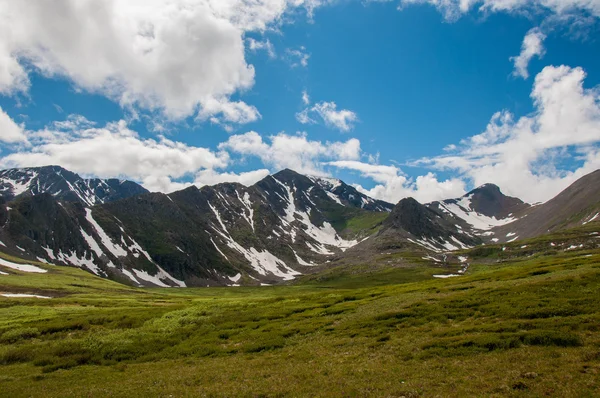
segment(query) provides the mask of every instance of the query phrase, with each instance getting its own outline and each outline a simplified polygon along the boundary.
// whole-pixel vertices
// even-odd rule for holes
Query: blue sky
[[[583,175],[600,167],[600,23],[600,1],[557,0],[515,1],[449,1],[440,6],[436,0],[389,1],[265,0],[251,4],[238,0],[172,0],[91,2],[70,0],[50,11],[44,1],[18,2],[0,1],[0,15],[5,23],[0,28],[0,142],[2,168],[58,164],[86,176],[121,177],[136,180],[152,190],[173,191],[193,183],[200,185],[234,180],[248,185],[286,166],[303,173],[336,176],[375,197],[393,202],[410,195],[423,202],[457,196],[486,181],[496,183],[506,192],[531,202],[547,200]]]

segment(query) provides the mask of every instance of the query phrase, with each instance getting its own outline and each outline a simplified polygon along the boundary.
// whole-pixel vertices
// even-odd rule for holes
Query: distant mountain
[[[492,242],[504,242],[533,237],[563,229],[569,228],[595,221],[600,221],[600,170],[596,170],[578,180],[548,202],[530,207],[520,214],[520,218],[512,223],[494,228],[490,232]]]
[[[379,233],[385,234],[391,231],[405,235],[406,239],[413,243],[416,243],[424,247],[435,251],[450,250],[454,250],[471,247],[476,245],[482,243],[481,239],[465,231],[454,223],[444,218],[442,214],[426,206],[421,204],[412,198],[407,198],[401,200],[394,208],[390,215],[383,223],[383,227]]]
[[[499,187],[493,184],[485,184],[466,194],[460,198],[433,202],[426,205],[429,208],[439,213],[450,222],[457,224],[464,230],[476,235],[495,227],[513,222],[531,206],[517,198],[507,196],[502,193]]]
[[[170,286],[191,286],[275,283],[292,279],[316,265],[356,244],[358,238],[372,232],[368,222],[370,215],[385,212],[392,205],[369,198],[343,183],[331,190],[324,189],[323,180],[304,176],[290,170],[284,170],[260,181],[251,187],[230,183],[198,188],[194,186],[171,194],[147,193],[92,206],[83,200],[66,202],[53,192],[35,195],[18,195],[4,206],[0,219],[6,220],[0,232],[0,239],[9,253],[59,264],[82,267],[98,275],[139,285]],[[359,217],[365,228],[359,228],[351,221]],[[348,187],[339,194],[332,193],[339,187]],[[373,212],[365,208],[382,209]]]
[[[462,197],[422,205],[412,198],[403,199],[396,205],[370,198],[340,180],[301,175],[287,168],[248,187],[233,182],[198,188],[194,186],[171,194],[149,193],[136,184],[115,180],[87,180],[56,166],[41,168],[6,170],[0,173],[2,192],[0,199],[0,250],[13,255],[55,264],[80,267],[97,275],[133,285],[156,286],[219,286],[273,284],[284,282],[334,263],[375,264],[379,262],[387,266],[401,257],[405,263],[421,259],[444,262],[451,251],[490,242],[503,242],[600,220],[600,171],[587,175],[546,204],[533,206],[503,194],[497,186],[487,183]],[[393,251],[403,251],[403,256],[394,257]]]
[[[320,186],[332,199],[341,204],[347,205],[360,208],[371,211],[385,211],[389,212],[393,209],[394,205],[387,202],[371,198],[361,193],[351,186],[338,179],[309,176],[307,177]]]
[[[45,167],[22,168],[4,170],[0,171],[0,195],[8,201],[22,195],[35,195],[43,193],[48,193],[60,201],[76,202],[78,201],[87,205],[95,205],[129,197],[149,192],[144,188],[133,181],[113,179],[85,179],[59,166],[43,166]]]

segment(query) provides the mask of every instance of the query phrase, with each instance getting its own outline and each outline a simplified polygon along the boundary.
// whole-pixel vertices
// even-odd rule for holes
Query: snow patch
[[[253,217],[254,219],[254,210],[252,207],[252,203],[250,200],[250,196],[248,192],[245,192],[243,198],[241,198],[237,190],[235,191],[239,201],[240,201],[248,211],[248,215],[244,210],[242,213],[242,217],[248,222],[251,227],[253,231],[255,231],[254,222]]]
[[[325,191],[325,192],[329,198],[336,202],[338,204],[342,206],[344,206],[342,202],[341,201],[338,196],[329,191]]]
[[[306,266],[311,266],[315,264],[309,263],[304,260],[298,255],[294,249],[292,249],[293,252],[295,256],[296,260],[298,264]]]
[[[90,223],[97,233],[101,240],[102,245],[112,253],[116,258],[123,257],[127,256],[127,251],[120,246],[114,243],[110,237],[106,233],[102,228],[94,219],[92,216],[92,211],[90,208],[86,208],[86,220]]]
[[[27,294],[17,294],[5,293],[1,293],[0,296],[8,298],[33,298],[46,299],[50,299],[53,297],[39,295]]]
[[[594,216],[587,220],[588,221],[583,222],[583,225],[585,225],[597,219],[600,214],[600,212],[599,212],[594,215]]]
[[[510,217],[503,219],[497,219],[494,217],[489,217],[478,213],[471,208],[471,200],[472,196],[466,196],[454,203],[448,203],[440,202],[439,207],[443,208],[457,217],[464,220],[473,227],[480,230],[488,230],[494,227],[508,224],[516,220],[516,218]]]
[[[24,264],[14,263],[1,258],[0,259],[0,265],[5,267],[24,272],[33,273],[47,273],[48,271],[46,270],[30,264]]]

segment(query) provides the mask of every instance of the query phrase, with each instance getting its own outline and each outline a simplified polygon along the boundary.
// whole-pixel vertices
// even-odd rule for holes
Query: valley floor
[[[163,289],[135,289],[99,279],[78,270],[45,266],[49,273],[0,275],[0,292],[39,294],[53,299],[0,297],[0,397],[126,396],[383,396],[387,397],[472,396],[528,396],[591,397],[600,395],[600,249],[581,249],[548,252],[502,259],[491,256],[475,259],[464,276],[435,280],[426,266],[394,269],[363,277],[344,275],[319,282],[310,278],[300,285],[256,288]]]

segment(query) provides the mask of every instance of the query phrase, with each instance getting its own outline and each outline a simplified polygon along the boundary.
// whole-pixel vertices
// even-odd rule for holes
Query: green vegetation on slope
[[[600,385],[600,249],[583,249],[529,256],[514,252],[509,260],[485,257],[472,263],[466,276],[434,280],[424,265],[356,276],[342,273],[324,282],[293,286],[251,288],[171,289],[134,289],[79,274],[79,270],[45,267],[53,272],[41,275],[17,273],[0,276],[0,292],[43,285],[43,278],[54,278],[43,291],[56,297],[51,300],[0,298],[0,390],[4,396],[188,396],[192,395],[261,396],[511,396],[597,396]],[[33,277],[36,283],[22,282]]]

